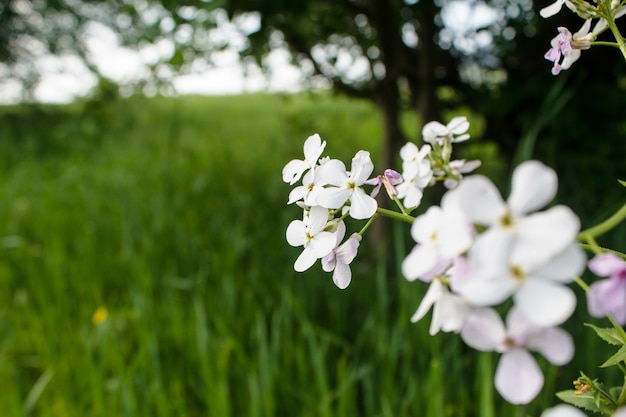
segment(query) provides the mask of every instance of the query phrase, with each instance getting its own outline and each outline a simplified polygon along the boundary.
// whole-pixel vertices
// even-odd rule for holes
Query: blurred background
[[[328,142],[325,154],[348,162],[359,148],[371,151],[378,174],[388,167],[398,168],[397,151],[408,139],[419,142],[422,123],[465,115],[470,119],[472,140],[457,146],[457,157],[482,159],[480,173],[490,176],[506,195],[511,168],[524,159],[537,158],[556,169],[560,179],[558,202],[572,206],[586,228],[608,217],[623,203],[626,148],[626,81],[623,61],[616,49],[596,47],[584,52],[572,68],[555,77],[543,55],[562,24],[575,32],[583,21],[567,9],[546,21],[537,12],[549,3],[527,0],[330,0],[286,1],[218,0],[176,1],[3,0],[0,4],[0,148],[0,408],[2,416],[217,416],[538,416],[584,370],[589,376],[620,383],[619,377],[597,367],[613,352],[580,324],[589,320],[582,292],[578,312],[565,326],[576,338],[577,352],[573,363],[557,369],[541,361],[546,377],[545,391],[527,407],[508,406],[492,389],[497,355],[471,351],[453,333],[428,337],[429,318],[415,325],[409,322],[427,287],[405,281],[397,268],[412,246],[406,225],[390,224],[374,235],[365,235],[348,290],[338,290],[318,265],[299,275],[292,268],[299,251],[285,243],[285,228],[301,211],[286,204],[290,187],[280,180],[285,162],[302,156],[303,140],[317,132]],[[621,226],[599,240],[601,245],[625,251],[626,228]],[[436,191],[422,205],[438,202]]]

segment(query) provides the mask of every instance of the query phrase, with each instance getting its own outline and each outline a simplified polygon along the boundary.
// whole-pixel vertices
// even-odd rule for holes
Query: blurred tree
[[[440,120],[445,109],[468,106],[486,118],[486,137],[499,143],[509,161],[518,149],[520,137],[525,137],[526,154],[531,151],[539,130],[547,126],[565,104],[580,81],[570,80],[561,86],[550,73],[550,64],[542,56],[559,25],[576,28],[582,21],[567,9],[549,21],[537,19],[537,10],[551,2],[526,0],[439,0],[434,2],[413,0],[109,0],[3,0],[0,4],[0,77],[20,79],[27,94],[35,86],[42,69],[42,60],[49,56],[78,56],[86,67],[96,75],[101,87],[104,79],[88,46],[89,40],[109,35],[120,45],[132,47],[147,57],[148,70],[135,86],[141,88],[164,88],[176,73],[202,70],[209,66],[214,52],[227,49],[238,51],[245,65],[252,60],[264,68],[264,57],[277,48],[287,48],[312,85],[324,85],[344,94],[370,100],[381,110],[385,129],[385,144],[382,165],[391,167],[398,148],[406,141],[399,122],[402,109],[413,109],[419,116],[419,121]],[[576,67],[585,67],[595,83],[605,78],[595,76],[619,69],[621,57],[611,51],[596,51],[584,52]],[[603,65],[585,65],[585,55],[593,55],[602,59]],[[547,110],[539,114],[542,101]]]

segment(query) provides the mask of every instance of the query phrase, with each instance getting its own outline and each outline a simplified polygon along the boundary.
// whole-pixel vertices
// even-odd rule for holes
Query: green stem
[[[358,233],[359,235],[363,236],[363,235],[365,232],[371,225],[375,219],[378,215],[378,213],[375,213],[367,222],[363,227]]]
[[[409,215],[404,214],[400,213],[390,210],[378,207],[376,211],[377,214],[397,220],[403,221],[408,223],[412,223],[416,219],[415,218]]]
[[[610,13],[610,18],[606,19],[608,26],[615,38],[621,52],[626,61],[626,44],[616,24],[615,25],[615,20],[612,11],[609,9],[608,13]]]
[[[612,253],[626,260],[626,254],[623,253],[616,250],[595,245],[587,244],[583,243],[579,243],[579,246],[585,250],[589,252],[591,252],[595,254],[604,253],[608,253],[606,252]]]
[[[586,236],[594,237],[599,236],[605,233],[619,224],[626,216],[626,203],[621,208],[610,217],[601,223],[595,226],[589,228],[582,231],[578,234],[578,240],[586,240]]]
[[[615,42],[601,41],[594,41],[590,43],[592,47],[593,46],[609,46],[617,48],[621,48],[619,44]]]

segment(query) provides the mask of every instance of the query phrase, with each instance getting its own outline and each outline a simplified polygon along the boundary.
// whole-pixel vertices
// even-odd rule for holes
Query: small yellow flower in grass
[[[96,325],[99,325],[103,323],[108,317],[108,311],[104,306],[103,308],[102,306],[97,308],[92,317],[92,323]]]

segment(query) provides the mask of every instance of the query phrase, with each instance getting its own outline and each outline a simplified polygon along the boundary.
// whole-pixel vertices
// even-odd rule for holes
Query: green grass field
[[[353,282],[345,292],[337,289],[318,265],[300,275],[291,268],[299,250],[285,243],[285,227],[300,211],[285,204],[290,187],[281,181],[281,169],[288,160],[301,156],[304,139],[315,131],[328,141],[327,153],[347,162],[358,149],[369,149],[376,160],[381,132],[380,118],[368,104],[323,96],[250,95],[237,97],[132,99],[111,103],[33,109],[0,108],[0,415],[56,417],[259,416],[311,417],[342,416],[538,416],[543,407],[556,403],[555,390],[569,389],[580,368],[600,364],[605,358],[590,358],[584,352],[599,352],[590,331],[582,330],[575,364],[558,370],[546,367],[546,388],[539,398],[526,408],[507,406],[491,388],[496,356],[470,351],[456,335],[428,336],[428,321],[412,325],[409,320],[426,288],[387,271],[387,254],[374,254],[366,241],[355,264]],[[397,224],[387,245],[396,265],[407,252],[405,227]]]

